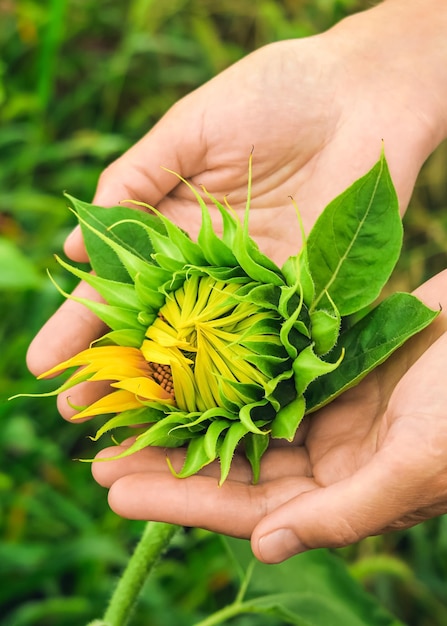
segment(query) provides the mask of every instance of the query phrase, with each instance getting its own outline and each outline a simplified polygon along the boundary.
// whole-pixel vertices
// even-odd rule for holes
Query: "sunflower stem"
[[[171,524],[156,522],[148,522],[141,538],[123,573],[113,594],[103,618],[97,623],[106,626],[125,626],[128,622],[132,609],[136,603],[141,590],[148,576],[179,527]]]

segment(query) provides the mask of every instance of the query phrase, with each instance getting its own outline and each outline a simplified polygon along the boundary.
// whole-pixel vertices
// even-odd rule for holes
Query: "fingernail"
[[[283,528],[274,531],[260,538],[258,546],[261,558],[264,562],[271,563],[278,563],[294,555],[305,551],[305,547],[290,528]]]

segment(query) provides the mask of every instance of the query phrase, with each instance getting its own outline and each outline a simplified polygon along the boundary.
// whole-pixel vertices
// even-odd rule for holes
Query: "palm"
[[[155,205],[194,237],[200,226],[200,216],[187,188],[161,166],[171,169],[221,199],[225,196],[237,211],[243,212],[247,194],[247,170],[250,151],[254,150],[250,232],[264,251],[280,264],[300,247],[300,233],[289,196],[295,197],[307,233],[327,203],[376,162],[383,141],[402,208],[406,206],[420,167],[441,136],[427,121],[424,96],[432,90],[419,88],[420,82],[405,58],[415,59],[402,38],[395,42],[394,28],[384,29],[380,7],[349,19],[321,36],[278,43],[250,55],[175,105],[154,129],[103,174],[94,200],[107,207],[129,197]],[[252,486],[249,467],[243,457],[235,456],[230,477],[220,489],[216,485],[219,468],[212,465],[188,479],[176,480],[167,467],[164,450],[148,448],[122,461],[93,464],[98,482],[110,488],[110,504],[123,516],[200,526],[229,534],[252,537],[254,552],[260,556],[259,539],[274,528],[291,527],[307,546],[342,545],[394,525],[410,525],[414,520],[445,510],[447,441],[442,431],[447,395],[443,384],[446,315],[351,391],[303,422],[296,443],[272,447],[263,457],[260,483]],[[29,369],[38,374],[78,352],[105,331],[102,325],[75,302],[67,301],[36,338],[28,354]],[[105,390],[92,386],[72,390],[69,404],[62,396],[59,406],[64,417],[71,417],[73,405],[88,404]],[[438,294],[447,293],[443,274],[420,292],[427,304],[437,308]],[[86,260],[79,233],[66,244],[67,253],[75,260]],[[174,450],[169,453],[174,465],[182,465],[183,450]],[[274,561],[299,550],[295,547],[272,555]],[[93,297],[82,283],[77,294]],[[383,3],[384,11],[393,11],[393,3]],[[400,90],[395,90],[395,76],[399,76]]]
[[[110,503],[117,512],[127,517],[160,520],[203,527],[220,532],[253,538],[254,546],[270,516],[283,517],[287,526],[295,518],[305,526],[305,516],[316,506],[322,506],[320,524],[329,524],[331,540],[306,536],[302,539],[311,547],[325,545],[344,545],[366,535],[398,527],[404,527],[447,510],[446,494],[447,439],[444,426],[447,395],[444,382],[446,345],[447,315],[443,312],[430,327],[410,341],[383,365],[365,378],[363,382],[314,415],[309,416],[300,428],[294,444],[276,444],[263,456],[260,483],[252,486],[250,469],[243,455],[234,458],[230,477],[220,489],[217,485],[220,469],[216,464],[206,467],[199,475],[180,480],[172,476],[165,461],[166,451],[155,448],[147,449],[120,461],[94,464],[93,469],[96,479],[110,490]],[[438,306],[438,294],[447,292],[447,272],[443,272],[416,292],[430,306]],[[341,522],[337,510],[349,495],[353,502],[347,501],[349,516],[360,515],[352,527]],[[183,450],[171,450],[168,455],[174,466],[181,467]],[[300,517],[294,516],[292,509],[301,502]],[[102,456],[107,457],[117,449],[103,450]],[[326,492],[323,500],[317,501],[319,492]]]
[[[386,95],[392,93],[385,70],[372,85],[366,70],[346,44],[350,39],[337,29],[316,37],[273,44],[250,55],[175,105],[152,131],[106,170],[99,184],[95,201],[108,207],[130,197],[156,206],[194,237],[199,229],[200,215],[188,189],[160,165],[174,170],[197,185],[203,185],[220,200],[226,195],[235,210],[242,211],[247,197],[247,171],[249,154],[254,148],[254,156],[250,232],[264,251],[279,263],[299,249],[300,233],[290,197],[296,199],[307,233],[327,203],[355,179],[367,171],[377,159],[383,138],[387,147],[387,157],[402,205],[406,205],[419,169],[426,155],[424,146],[418,145],[418,137],[426,132],[417,107],[410,99],[401,109],[393,102],[386,106]],[[66,302],[33,342],[28,354],[30,371],[41,373],[86,347],[104,331],[103,326],[75,302]],[[86,260],[81,238],[77,234],[66,246],[67,254],[75,260]],[[72,404],[84,404],[87,399],[81,394],[71,393]],[[63,399],[59,405],[64,416],[70,416],[73,411]],[[361,14],[356,25],[349,23],[346,28],[361,32],[363,19]],[[92,298],[92,292],[82,284],[76,294]],[[371,102],[381,103],[371,114]],[[410,125],[413,130],[410,138],[405,129]],[[399,120],[391,112],[398,108]],[[350,72],[344,69],[349,62]]]
[[[411,340],[383,365],[366,377],[363,382],[308,419],[297,443],[303,477],[293,494],[287,488],[284,494],[284,502],[309,490],[324,488],[339,484],[341,493],[360,487],[367,491],[372,488],[369,503],[370,511],[364,521],[365,531],[363,535],[361,525],[356,528],[357,538],[371,533],[371,520],[378,520],[373,532],[405,527],[447,511],[445,470],[447,465],[447,438],[445,434],[445,405],[447,401],[445,382],[447,335],[447,316],[442,312],[433,325]],[[277,450],[271,450],[272,458],[266,460],[275,474],[264,478],[278,480],[278,468],[282,460],[282,481],[285,486],[295,471],[297,451],[288,459]],[[447,271],[426,283],[416,294],[433,308],[441,306],[438,296],[446,289]],[[345,537],[334,532],[332,545],[342,545],[347,542]],[[335,520],[330,518],[330,506],[328,497],[328,519],[336,528]]]
[[[253,148],[254,156],[250,233],[267,253],[280,263],[300,246],[300,235],[289,196],[296,199],[307,233],[325,205],[354,180],[366,172],[377,159],[384,140],[393,176],[403,205],[405,205],[422,161],[405,149],[410,148],[405,125],[378,107],[371,119],[369,102],[383,100],[389,88],[386,72],[373,87],[369,83],[364,65],[353,66],[349,75],[344,68],[345,57],[349,52],[340,47],[337,37],[331,32],[314,38],[276,43],[256,51],[175,105],[155,128],[106,172],[98,193],[98,202],[108,205],[130,197],[155,205],[194,237],[200,227],[200,214],[190,192],[171,174],[160,169],[166,167],[179,173],[197,186],[203,186],[219,199],[226,197],[234,208],[242,211],[246,201],[248,158]],[[418,110],[412,111],[406,102],[405,115],[417,136]],[[338,46],[339,58],[332,55],[334,45]],[[399,160],[393,151],[399,145]]]

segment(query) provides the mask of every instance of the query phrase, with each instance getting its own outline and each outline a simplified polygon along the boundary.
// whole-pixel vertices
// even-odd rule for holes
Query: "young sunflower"
[[[187,446],[187,455],[178,477],[188,476],[218,458],[221,464],[221,483],[227,478],[235,448],[241,444],[252,467],[254,481],[259,477],[260,460],[271,437],[292,440],[305,412],[304,390],[313,379],[336,368],[342,356],[333,364],[322,360],[321,355],[332,348],[338,336],[340,317],[333,303],[323,311],[313,308],[313,284],[307,268],[305,247],[298,257],[292,257],[282,271],[262,253],[248,233],[249,192],[243,224],[228,204],[224,205],[204,190],[205,194],[220,213],[223,225],[222,238],[214,232],[207,206],[199,193],[191,187],[201,207],[202,223],[196,243],[170,221],[150,206],[156,218],[132,209],[120,208],[121,215],[127,215],[105,230],[94,225],[100,221],[92,213],[93,208],[69,198],[85,233],[89,233],[109,248],[127,272],[125,283],[100,274],[89,274],[58,259],[65,268],[94,287],[107,303],[80,300],[110,326],[110,332],[89,348],[42,374],[41,379],[74,367],[80,368],[50,396],[84,381],[110,381],[112,392],[75,414],[73,419],[114,414],[96,433],[95,440],[105,433],[123,426],[147,425],[129,448],[118,456],[126,456],[149,445],[168,447]],[[137,229],[147,234],[146,247],[151,252],[143,257],[131,243]],[[129,225],[127,240],[114,234],[118,226]]]
[[[89,348],[42,374],[43,378],[76,366],[78,370],[50,396],[84,381],[110,381],[111,392],[79,412],[73,419],[102,415],[111,415],[93,439],[119,427],[140,426],[135,442],[114,459],[129,455],[149,445],[188,448],[179,477],[188,477],[218,458],[221,465],[221,483],[227,478],[235,448],[243,449],[252,467],[254,482],[259,479],[260,461],[272,437],[292,441],[304,415],[324,405],[355,384],[412,336],[427,326],[438,315],[410,294],[393,294],[364,315],[388,279],[399,256],[402,243],[402,226],[397,198],[383,154],[371,170],[325,207],[299,253],[289,258],[281,269],[260,251],[248,232],[251,165],[245,214],[242,223],[228,203],[223,204],[203,189],[204,198],[219,211],[222,223],[222,237],[215,233],[205,199],[188,183],[201,208],[201,226],[196,242],[153,207],[149,213],[123,207],[102,209],[68,197],[79,220],[94,274],[87,273],[58,259],[61,265],[96,289],[105,302],[101,303],[77,298],[106,323],[111,330]]]

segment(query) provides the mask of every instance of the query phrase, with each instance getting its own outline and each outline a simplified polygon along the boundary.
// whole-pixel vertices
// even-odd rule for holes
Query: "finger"
[[[123,458],[112,461],[105,460],[123,452],[135,439],[131,439],[120,445],[102,450],[96,457],[102,461],[93,464],[92,471],[94,477],[102,486],[109,487],[115,482],[126,475],[141,472],[170,472],[167,458],[175,471],[179,473],[185,458],[185,448],[170,449],[155,447],[149,447]],[[271,449],[263,456],[259,484],[290,476],[295,477],[311,477],[309,457],[304,447],[290,447],[289,448]],[[237,454],[233,457],[230,474],[230,480],[242,482],[248,484],[252,484],[252,473],[250,465],[243,455]],[[205,466],[200,473],[219,480],[221,473],[220,463],[216,462]]]
[[[185,460],[186,450],[182,448],[168,449],[154,446],[150,446],[121,459],[111,461],[107,460],[126,450],[136,439],[131,438],[120,445],[104,449],[97,455],[92,467],[92,473],[96,481],[103,486],[109,488],[115,482],[125,476],[139,472],[149,474],[153,472],[171,474],[170,465],[176,472],[180,472]],[[251,473],[248,462],[237,454],[233,459],[231,471],[231,479],[249,484],[251,479]],[[217,482],[220,477],[220,467],[218,463],[211,463],[203,468],[199,473],[214,478]]]
[[[144,137],[104,170],[99,179],[93,202],[98,205],[108,207],[116,205],[127,199],[139,200],[156,206],[179,182],[177,177],[162,168],[167,168],[187,178],[201,171],[201,166],[205,151],[200,139],[203,135],[201,131],[202,118],[199,99],[191,96],[187,96],[168,111],[163,117]],[[85,262],[87,257],[80,229],[76,228],[67,238],[64,248],[66,254],[73,260]]]
[[[255,486],[236,481],[228,480],[220,487],[216,478],[203,475],[195,475],[189,478],[180,479],[167,472],[153,473],[141,472],[124,476],[114,482],[109,491],[109,504],[118,515],[132,519],[141,519],[166,522],[186,526],[198,527],[232,536],[248,538],[255,526],[265,513],[265,502],[277,507],[292,496],[299,489],[303,490],[315,488],[311,478],[281,480]]]
[[[267,563],[278,563],[294,555],[310,549],[325,547],[335,548],[352,544],[370,535],[379,534],[382,529],[390,526],[394,521],[403,517],[414,508],[414,503],[419,496],[420,484],[417,475],[413,475],[411,461],[404,464],[395,451],[388,453],[377,453],[371,462],[360,470],[353,476],[327,487],[321,487],[294,497],[263,518],[255,528],[251,539],[253,552],[258,559]]]
[[[39,375],[88,347],[91,342],[106,332],[106,325],[83,305],[68,298],[38,333],[29,347],[27,355],[27,366],[33,374]],[[86,283],[80,282],[73,292],[74,296],[96,301],[100,301],[99,295]]]

